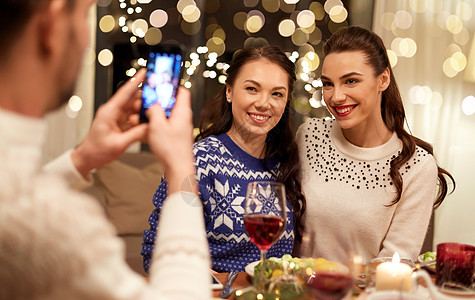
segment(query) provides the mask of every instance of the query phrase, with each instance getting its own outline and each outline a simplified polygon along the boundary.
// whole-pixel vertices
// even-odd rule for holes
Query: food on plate
[[[337,271],[342,267],[335,262],[327,260],[323,258],[297,258],[287,254],[280,257],[282,258],[273,257],[266,259],[265,264],[266,268],[265,273],[266,277],[271,279],[279,277],[283,275],[287,272],[287,274],[298,275],[309,275],[313,272],[320,271]],[[255,266],[254,270],[254,274],[259,274],[261,266],[260,263]]]
[[[422,257],[423,262],[431,261],[435,261],[436,259],[436,252],[433,252],[429,251],[425,253],[424,253]]]

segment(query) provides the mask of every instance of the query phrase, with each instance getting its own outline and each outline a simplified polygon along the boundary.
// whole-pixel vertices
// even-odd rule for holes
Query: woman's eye
[[[258,90],[254,87],[246,87],[246,90],[251,91],[255,91]]]
[[[354,84],[358,82],[356,79],[349,79],[345,82],[348,84]]]
[[[328,87],[332,86],[331,82],[324,82],[326,81],[322,82],[322,86],[324,87]]]
[[[275,92],[274,94],[273,92],[273,95],[279,97],[283,97],[283,94],[279,92]]]

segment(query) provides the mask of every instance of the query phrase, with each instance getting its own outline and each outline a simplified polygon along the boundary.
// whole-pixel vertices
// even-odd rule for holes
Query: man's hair
[[[0,50],[0,59],[5,57],[16,37],[22,34],[26,26],[35,12],[44,7],[50,0],[0,0],[0,39],[1,43]],[[68,9],[72,9],[76,0],[66,0]]]

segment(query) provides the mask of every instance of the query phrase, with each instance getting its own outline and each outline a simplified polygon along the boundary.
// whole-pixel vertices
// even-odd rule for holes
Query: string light
[[[315,22],[323,20],[326,15],[331,19],[328,26],[330,30],[336,29],[335,23],[347,24],[347,11],[341,0],[326,0],[324,5],[317,1],[310,1],[304,4],[299,3],[299,11],[295,10],[299,0],[244,0],[243,11],[238,11],[233,15],[232,22],[237,29],[246,33],[249,37],[243,41],[243,47],[255,47],[270,44],[264,37],[257,36],[266,25],[266,17],[279,12],[288,15],[281,19],[275,29],[280,36],[291,41],[300,50],[287,53],[288,58],[295,63],[298,69],[298,79],[305,82],[301,91],[308,94],[302,103],[308,103],[312,95],[321,88],[321,81],[316,76],[317,70],[320,66],[320,58],[316,49],[316,45],[320,44],[323,38],[323,32]],[[144,15],[151,0],[117,0],[122,13],[117,16],[104,16],[101,20],[99,26],[100,30],[105,33],[117,31],[127,35],[130,43],[145,43],[149,45],[155,45],[161,43],[166,31],[166,26],[177,26],[185,33],[192,36],[204,31],[202,25],[203,14],[219,12],[220,3],[225,0],[213,0],[212,8],[198,6],[196,0],[180,0],[176,2],[176,7],[168,8],[160,7],[150,10],[149,15]],[[208,25],[205,29],[205,43],[191,50],[189,58],[183,62],[184,74],[181,84],[188,88],[192,87],[193,77],[200,76],[209,80],[214,80],[221,84],[225,84],[227,77],[226,72],[230,65],[222,55],[226,52],[228,32],[212,17],[206,20]],[[104,66],[109,66],[113,60],[113,53],[108,49],[104,49],[97,54],[99,63]],[[131,62],[130,68],[125,71],[127,76],[133,76],[138,68],[146,66],[146,61],[143,57]],[[98,0],[98,5],[102,7],[108,7],[113,0]],[[313,99],[312,103],[314,108],[321,106],[320,100]],[[466,39],[461,33],[459,40]],[[455,61],[458,57],[452,57]],[[261,2],[262,7],[257,5]]]

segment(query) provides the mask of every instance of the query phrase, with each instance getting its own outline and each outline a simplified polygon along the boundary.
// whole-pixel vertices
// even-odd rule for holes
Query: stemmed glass
[[[267,251],[280,237],[285,228],[286,220],[286,202],[285,187],[281,182],[259,181],[257,182],[252,182],[248,184],[244,210],[244,222],[245,228],[250,237],[251,241],[259,248],[261,254],[260,269],[260,274],[256,274],[255,278],[257,281],[257,288],[258,292],[264,292],[266,282],[265,275],[265,262]]]

